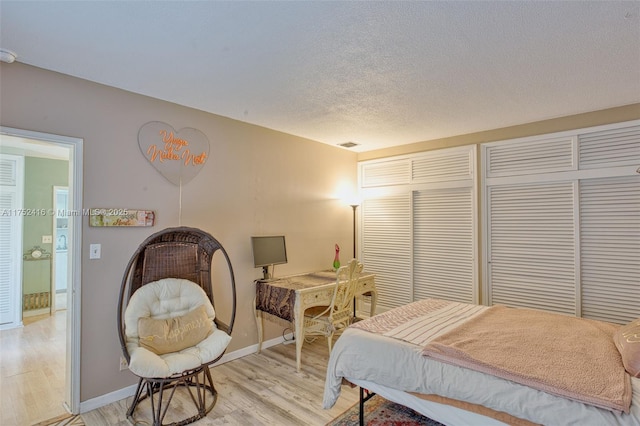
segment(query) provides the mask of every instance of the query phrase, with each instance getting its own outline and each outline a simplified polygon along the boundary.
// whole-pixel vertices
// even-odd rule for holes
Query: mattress
[[[334,345],[328,364],[323,401],[324,408],[331,408],[339,397],[343,379],[355,384],[365,383],[379,385],[383,395],[385,390],[407,394],[434,395],[481,406],[500,413],[504,413],[533,423],[549,425],[640,425],[640,378],[631,378],[632,396],[631,406],[628,414],[601,408],[544,392],[499,377],[437,361],[422,355],[423,346],[353,327],[348,327]],[[446,416],[447,412],[456,412],[453,408],[443,406],[441,412],[425,412],[405,402],[405,404],[434,419],[450,425],[470,424],[458,416],[451,419]]]

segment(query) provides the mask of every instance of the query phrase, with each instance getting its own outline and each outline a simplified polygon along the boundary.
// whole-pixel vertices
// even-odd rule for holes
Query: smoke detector
[[[16,60],[17,56],[14,52],[11,51],[6,49],[0,48],[0,61],[7,63],[12,63]]]

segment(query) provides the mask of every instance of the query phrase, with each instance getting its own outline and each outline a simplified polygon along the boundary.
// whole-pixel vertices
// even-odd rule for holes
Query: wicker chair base
[[[151,379],[147,378],[140,378],[133,401],[127,412],[127,418],[132,424],[136,424],[133,415],[139,403],[149,398],[153,417],[153,426],[180,426],[189,424],[206,416],[213,408],[217,401],[217,393],[207,364],[188,371],[177,377]],[[179,387],[185,387],[196,409],[196,414],[185,419],[165,424],[164,419],[176,391]]]

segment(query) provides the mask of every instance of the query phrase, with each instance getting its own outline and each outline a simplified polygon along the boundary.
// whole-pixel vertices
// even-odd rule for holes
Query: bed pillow
[[[213,331],[213,322],[208,317],[205,305],[201,305],[191,311],[181,316],[163,319],[155,319],[147,317],[139,318],[138,325],[139,345],[159,355],[168,353],[177,352],[196,345],[205,339]]]
[[[626,371],[631,375],[635,377],[640,377],[640,318],[628,324],[619,328],[614,335],[614,341],[616,346],[622,357],[622,360]]]

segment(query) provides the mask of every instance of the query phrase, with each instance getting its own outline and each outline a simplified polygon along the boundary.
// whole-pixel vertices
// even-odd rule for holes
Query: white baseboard
[[[9,330],[11,329],[24,327],[24,325],[22,321],[20,321],[16,323],[8,323],[0,325],[0,331]]]
[[[82,414],[107,405],[134,395],[136,390],[137,384],[135,384],[109,393],[80,403],[80,413]]]
[[[41,315],[50,314],[51,312],[51,308],[47,307],[46,308],[42,308],[38,309],[30,310],[23,311],[22,314],[23,318],[26,317],[37,316]]]
[[[137,384],[129,386],[85,401],[80,402],[80,413],[82,414],[132,396],[135,394]],[[255,353],[259,346],[255,344],[249,346],[224,355],[214,366],[218,365]],[[292,339],[294,335],[290,334],[263,342],[262,349],[266,349],[272,346],[282,343],[287,339]]]

